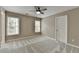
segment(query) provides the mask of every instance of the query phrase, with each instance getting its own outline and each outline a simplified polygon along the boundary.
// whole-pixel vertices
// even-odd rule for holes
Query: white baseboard
[[[70,46],[77,48],[79,48],[79,46],[78,46],[68,43],[60,42]],[[57,40],[48,36],[47,37],[49,38],[57,42],[59,42]]]

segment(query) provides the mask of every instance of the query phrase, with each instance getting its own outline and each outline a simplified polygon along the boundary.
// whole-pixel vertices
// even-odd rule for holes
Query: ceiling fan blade
[[[47,9],[46,7],[45,9],[41,9],[41,11],[46,11]]]
[[[41,11],[40,12],[41,14],[45,14]]]

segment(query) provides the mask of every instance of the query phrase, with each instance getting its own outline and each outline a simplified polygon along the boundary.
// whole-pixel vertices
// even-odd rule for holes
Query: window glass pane
[[[35,21],[35,32],[40,32],[40,21],[36,20]]]
[[[19,18],[12,17],[8,17],[7,24],[7,35],[14,35],[19,34]]]

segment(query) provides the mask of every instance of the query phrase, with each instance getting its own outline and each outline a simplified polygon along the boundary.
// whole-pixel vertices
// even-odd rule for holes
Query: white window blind
[[[35,20],[35,32],[40,32],[40,21],[39,20]]]
[[[8,17],[7,20],[7,35],[15,35],[19,34],[19,18],[15,17]]]

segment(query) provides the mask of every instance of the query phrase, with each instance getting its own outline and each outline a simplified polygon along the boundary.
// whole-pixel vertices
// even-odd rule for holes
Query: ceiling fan
[[[45,11],[48,9],[46,8],[43,9],[39,6],[34,6],[36,14],[44,14],[44,10]]]

